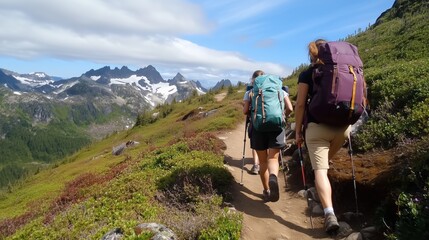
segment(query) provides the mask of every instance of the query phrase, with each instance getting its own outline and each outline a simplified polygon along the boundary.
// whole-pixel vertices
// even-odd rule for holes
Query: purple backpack
[[[319,46],[319,58],[324,64],[317,65],[313,71],[313,96],[308,106],[308,110],[311,115],[316,121],[332,126],[346,126],[355,123],[359,118],[363,112],[365,107],[365,86],[363,72],[363,65],[358,53],[357,47],[347,42],[327,42]]]

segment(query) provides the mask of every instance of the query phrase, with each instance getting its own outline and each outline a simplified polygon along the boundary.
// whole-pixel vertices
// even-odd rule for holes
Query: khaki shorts
[[[347,139],[351,129],[351,126],[345,127],[341,129],[334,129],[323,124],[318,124],[310,122],[307,127],[305,134],[305,140],[312,166],[313,170],[325,169],[329,169],[329,161],[334,155],[344,144],[346,139]]]

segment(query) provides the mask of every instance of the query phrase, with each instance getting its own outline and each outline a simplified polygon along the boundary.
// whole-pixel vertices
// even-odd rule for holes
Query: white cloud
[[[9,16],[19,17],[31,25],[41,25],[45,27],[56,26],[78,32],[83,33],[94,33],[102,35],[106,33],[111,34],[134,34],[138,35],[152,33],[164,34],[177,33],[205,33],[209,28],[201,8],[194,4],[181,0],[165,0],[161,1],[137,0],[93,0],[89,1],[85,0],[63,1],[41,0],[2,0],[0,3],[0,10],[4,19]]]
[[[187,34],[206,34],[215,26],[207,18],[199,6],[183,0],[164,0],[160,1],[138,0],[85,0],[63,1],[41,0],[1,0],[0,5],[0,14],[3,18],[0,22],[0,40],[1,44],[0,55],[25,59],[34,59],[44,57],[75,60],[84,60],[106,64],[131,65],[142,66],[150,64],[155,66],[159,65],[171,72],[187,67],[191,69],[186,77],[196,79],[227,78],[227,76],[238,76],[236,80],[248,79],[247,74],[257,68],[262,68],[266,71],[275,74],[284,75],[290,70],[278,64],[266,62],[257,62],[235,52],[223,51],[208,48],[189,41],[181,37]],[[251,16],[262,10],[262,5],[255,4],[254,6],[227,21],[237,21]],[[273,1],[277,4],[283,1]]]

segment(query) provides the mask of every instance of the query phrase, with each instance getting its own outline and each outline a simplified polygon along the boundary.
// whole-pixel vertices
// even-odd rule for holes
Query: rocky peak
[[[178,73],[177,73],[174,78],[169,80],[169,83],[172,84],[176,84],[180,82],[185,82],[186,80],[185,78],[182,74]]]
[[[222,89],[220,88],[225,88],[231,86],[232,86],[232,84],[230,80],[228,79],[223,79],[217,83],[212,89],[215,90]]]
[[[129,67],[124,66],[120,69],[117,67],[110,71],[110,77],[113,78],[126,78],[134,74],[135,73],[128,68]]]
[[[110,71],[110,67],[108,66],[106,66],[102,68],[96,70],[92,69],[83,74],[84,75],[89,77],[92,76],[98,76],[105,75]]]
[[[156,84],[165,81],[160,74],[152,65],[148,65],[147,67],[138,69],[135,73],[139,76],[145,76],[152,84]]]

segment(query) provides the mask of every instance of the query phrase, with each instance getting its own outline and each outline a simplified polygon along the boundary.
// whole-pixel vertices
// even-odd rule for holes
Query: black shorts
[[[285,133],[284,128],[282,131],[272,132],[259,132],[254,129],[253,128],[250,140],[251,142],[251,148],[257,150],[265,150],[270,148],[279,149],[284,148],[285,146]]]

